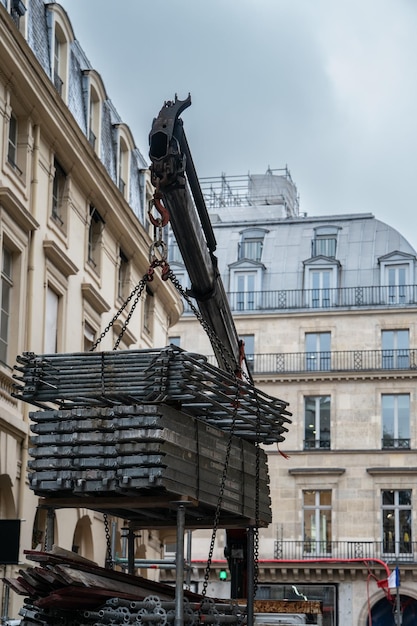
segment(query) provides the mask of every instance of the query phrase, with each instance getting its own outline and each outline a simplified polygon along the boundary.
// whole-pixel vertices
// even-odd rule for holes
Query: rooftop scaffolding
[[[266,205],[281,205],[285,211],[283,217],[296,217],[299,213],[299,198],[296,186],[293,181],[288,166],[280,169],[272,169],[268,168],[265,174],[249,174],[228,176],[224,173],[219,177],[204,177],[199,179],[206,204],[209,210],[216,208],[239,206]]]

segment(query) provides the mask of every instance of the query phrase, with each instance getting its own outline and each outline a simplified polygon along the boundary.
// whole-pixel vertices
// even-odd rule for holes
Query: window
[[[395,448],[401,448],[410,449],[410,394],[383,394],[381,399],[382,411],[382,431],[383,435],[382,442],[382,448],[386,449]]]
[[[153,294],[147,285],[146,290],[146,295],[144,304],[143,327],[144,331],[149,335],[153,334],[152,333],[153,309],[154,305],[153,298]]]
[[[99,131],[100,113],[100,100],[95,90],[92,87],[90,91],[89,112],[89,127],[88,138],[90,143],[95,150],[96,147],[96,142]]]
[[[10,13],[18,29],[20,25],[20,19],[25,15],[26,9],[24,2],[21,0],[10,0]]]
[[[45,323],[44,332],[44,353],[56,353],[58,345],[58,324],[59,302],[59,295],[49,286],[47,287],[46,298]]]
[[[241,240],[238,245],[238,259],[249,259],[255,261],[260,262],[262,257],[263,244],[266,230],[260,229],[251,229],[241,233]]]
[[[408,369],[410,364],[409,355],[409,329],[403,330],[386,330],[382,331],[382,367],[385,369]]]
[[[410,488],[406,490],[382,490],[382,525],[383,547],[383,553],[395,556],[402,554],[409,554],[411,551],[412,535],[411,518],[412,513],[411,500],[412,492]]]
[[[415,255],[396,251],[377,259],[380,266],[381,296],[382,301],[390,305],[405,304],[414,301]]]
[[[310,396],[304,398],[305,404],[305,430],[304,449],[330,449],[330,396]]]
[[[171,344],[177,347],[180,347],[181,340],[180,336],[170,336],[168,340],[169,344]]]
[[[13,286],[12,273],[12,254],[7,248],[3,247],[2,252],[1,288],[1,307],[0,330],[0,361],[6,365],[8,361],[9,334],[11,307],[11,294]]]
[[[11,112],[9,123],[8,148],[8,161],[12,167],[17,168],[17,153],[18,131],[18,124],[16,116]]]
[[[96,338],[96,333],[92,326],[86,322],[84,322],[84,346],[83,348],[85,352],[90,351],[95,342]]]
[[[249,335],[240,335],[240,339],[244,341],[244,346],[245,354],[249,369],[252,373],[254,371],[255,347],[254,341],[255,337],[252,333]]]
[[[310,280],[310,286],[311,292],[310,296],[311,300],[311,306],[317,308],[322,308],[329,307],[331,303],[330,296],[330,289],[332,285],[332,269],[316,269],[309,272]]]
[[[123,139],[120,137],[119,152],[119,162],[118,185],[119,189],[124,196],[125,196],[127,180],[128,176],[128,149]]]
[[[90,222],[88,236],[88,261],[99,273],[100,267],[101,246],[102,240],[102,234],[104,221],[95,207],[90,206]]]
[[[396,303],[404,303],[406,300],[406,286],[408,282],[407,278],[408,268],[407,266],[398,265],[396,266],[387,267],[388,300],[389,304]]]
[[[236,297],[236,308],[238,311],[249,310],[255,310],[255,289],[256,275],[255,271],[250,273],[236,273],[235,279],[236,279],[237,290]]]
[[[63,86],[63,81],[60,75],[61,71],[61,65],[62,61],[61,58],[62,54],[61,47],[61,43],[59,38],[57,34],[55,34],[54,45],[54,72],[53,79],[54,85],[60,95],[62,96]]]
[[[336,252],[336,237],[321,236],[317,236],[315,240],[313,240],[312,245],[312,256],[325,256],[331,258],[335,258]]]
[[[340,264],[337,260],[318,258],[314,258],[303,261],[304,269],[304,274],[305,306],[315,308],[325,308],[332,307],[337,305],[338,289],[338,281],[341,268]]]
[[[331,351],[330,353],[331,336],[331,332],[324,332],[322,333],[306,333],[305,337],[306,367],[307,371],[327,371],[331,369]]]
[[[312,241],[312,257],[322,256],[330,258],[335,258],[336,256],[337,236],[339,227],[329,226],[322,226],[314,229],[314,238]]]
[[[125,300],[129,293],[130,278],[129,273],[129,262],[127,257],[120,248],[119,253],[119,258],[118,281],[118,297]]]
[[[332,522],[331,516],[332,512],[331,507],[331,490],[305,490],[303,493],[303,530],[304,552],[309,554],[320,555],[331,554]]]
[[[179,247],[172,232],[170,232],[168,238],[168,261],[171,262],[183,264],[182,256],[180,252]]]
[[[54,173],[52,195],[52,216],[62,227],[64,224],[64,195],[66,187],[66,183],[67,177],[65,172],[59,163],[55,158],[54,163]]]

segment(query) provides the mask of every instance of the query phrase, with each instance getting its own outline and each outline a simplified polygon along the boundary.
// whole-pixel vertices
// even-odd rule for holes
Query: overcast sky
[[[132,132],[138,147],[148,160],[148,132],[164,101],[174,98],[175,93],[183,100],[190,91],[193,105],[181,115],[199,177],[266,172],[266,168],[288,167],[300,193],[300,210],[312,215],[369,212],[401,231],[417,249],[417,0],[199,0],[60,0],[72,23],[75,34],[95,70],[101,74],[109,97]]]

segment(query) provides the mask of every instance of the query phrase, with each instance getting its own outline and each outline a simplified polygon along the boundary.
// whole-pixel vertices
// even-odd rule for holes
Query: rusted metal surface
[[[295,601],[289,600],[254,600],[254,612],[258,613],[299,614],[310,614],[315,615],[322,614],[322,609],[320,601],[305,600]]]

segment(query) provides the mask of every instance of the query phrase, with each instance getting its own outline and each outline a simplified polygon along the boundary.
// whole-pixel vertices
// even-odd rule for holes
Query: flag
[[[390,575],[388,579],[388,587],[389,589],[398,588],[400,587],[400,574],[399,569],[397,566]]]
[[[400,586],[400,577],[399,568],[397,567],[390,573],[389,578],[378,581],[377,582],[378,587],[382,588],[391,589],[399,588]]]

